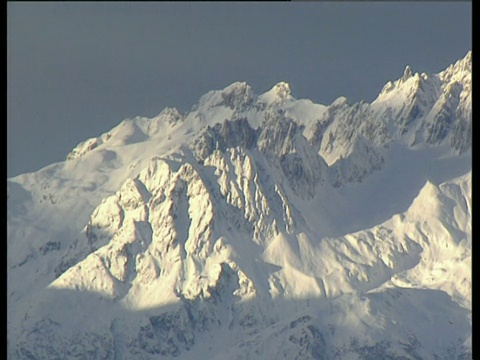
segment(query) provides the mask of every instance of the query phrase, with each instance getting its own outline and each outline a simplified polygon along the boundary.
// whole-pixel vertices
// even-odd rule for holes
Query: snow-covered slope
[[[237,82],[222,90],[206,93],[186,115],[167,108],[155,118],[126,119],[106,134],[81,142],[62,162],[8,180],[8,354],[11,359],[89,358],[96,359],[258,359],[469,358],[471,349],[471,53],[439,74],[414,74],[408,66],[401,79],[388,83],[373,103],[350,104],[344,97],[327,106],[293,98],[289,84],[281,82],[265,93],[257,96],[248,84]]]

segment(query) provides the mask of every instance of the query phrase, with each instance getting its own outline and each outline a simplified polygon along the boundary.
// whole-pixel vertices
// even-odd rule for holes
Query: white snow
[[[240,82],[205,94],[187,115],[168,108],[154,118],[126,119],[109,132],[81,143],[64,160],[37,171],[8,179],[7,190],[8,279],[9,355],[26,359],[28,350],[41,358],[86,356],[93,358],[268,359],[317,358],[324,355],[355,359],[365,354],[426,357],[468,354],[471,349],[471,152],[469,139],[451,134],[471,134],[471,53],[438,75],[416,74],[407,66],[401,79],[388,83],[374,103],[349,104],[344,97],[327,106],[293,98],[289,85],[283,81],[257,97],[248,84]],[[245,118],[252,131],[232,146],[223,137],[227,130],[216,125]],[[431,129],[441,125],[442,114],[455,114],[455,122],[445,127],[446,136],[436,139]],[[205,146],[205,158],[196,159],[194,146]],[[195,143],[210,128],[207,143]]]

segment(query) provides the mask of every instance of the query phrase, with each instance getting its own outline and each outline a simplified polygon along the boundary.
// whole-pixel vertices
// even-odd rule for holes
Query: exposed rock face
[[[417,74],[408,66],[399,80],[387,83],[375,102],[351,104],[343,96],[327,107],[293,98],[289,85],[282,82],[258,97],[246,83],[235,83],[222,90],[208,92],[187,115],[168,108],[153,119],[128,119],[101,136],[82,142],[68,155],[66,161],[8,180],[8,296],[9,326],[8,356],[17,359],[69,358],[114,359],[259,359],[418,358],[463,359],[471,355],[471,53],[437,75]]]

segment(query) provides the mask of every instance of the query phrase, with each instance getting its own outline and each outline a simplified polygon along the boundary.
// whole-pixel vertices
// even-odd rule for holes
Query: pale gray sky
[[[280,81],[289,82],[295,98],[306,98],[327,105],[341,95],[353,102],[361,100],[372,101],[387,81],[400,78],[407,63],[414,71],[433,73],[438,72],[465,55],[472,45],[472,19],[471,2],[410,2],[296,2],[292,3],[204,2],[103,2],[99,3],[89,2],[10,2],[7,6],[7,80],[8,84],[7,113],[7,177],[33,171],[51,163],[63,160],[69,151],[79,142],[107,131],[127,117],[157,115],[166,105],[186,112],[206,91],[223,88],[235,81],[247,81],[258,95]]]

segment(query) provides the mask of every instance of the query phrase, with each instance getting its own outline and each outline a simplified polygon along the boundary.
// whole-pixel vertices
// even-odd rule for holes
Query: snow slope
[[[471,52],[439,74],[414,74],[408,66],[401,79],[388,83],[373,103],[350,104],[344,97],[327,106],[293,98],[289,84],[281,82],[262,95],[255,95],[248,84],[239,82],[203,96],[185,115],[168,108],[154,118],[127,119],[107,133],[80,143],[62,162],[7,180],[8,282],[8,357],[31,359],[55,358],[134,359],[176,358],[259,359],[470,358],[471,345]]]

